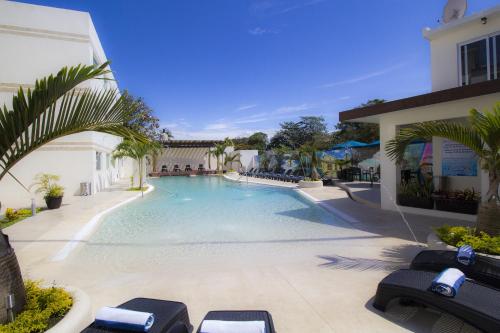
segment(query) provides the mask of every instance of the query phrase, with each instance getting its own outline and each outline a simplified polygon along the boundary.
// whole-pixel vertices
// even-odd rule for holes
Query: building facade
[[[0,64],[0,105],[10,108],[12,97],[20,86],[25,89],[34,87],[35,80],[56,73],[64,66],[102,64],[107,60],[89,13],[0,0],[0,42],[2,53]],[[65,195],[80,195],[80,182],[91,182],[93,192],[101,191],[123,175],[123,161],[111,161],[111,152],[122,139],[112,135],[94,132],[85,132],[57,139],[34,151],[10,170],[27,187],[32,183],[37,173],[47,173],[59,175],[61,185],[65,187]],[[7,207],[19,208],[29,206],[33,194],[27,192],[7,174],[0,183],[0,199],[3,209]],[[106,80],[94,80],[83,83],[80,87],[98,89],[104,88],[117,89],[113,74],[109,73]],[[43,205],[42,197],[37,197],[37,204]]]
[[[490,109],[500,101],[500,5],[492,9],[456,20],[433,29],[427,28],[423,30],[423,35],[430,42],[431,61],[432,93],[416,96],[372,106],[340,112],[340,121],[377,123],[380,127],[381,155],[381,205],[383,209],[394,210],[398,209],[396,200],[402,176],[402,168],[389,159],[385,152],[384,146],[403,127],[420,122],[444,120],[466,124],[469,111],[473,108],[481,111]],[[425,167],[426,173],[434,179],[434,187],[439,189],[445,176],[447,190],[473,189],[486,194],[488,187],[488,177],[486,172],[480,169],[480,161],[462,146],[444,139],[434,137],[431,142],[421,143],[421,155],[416,167],[421,171]],[[451,217],[468,220],[475,220],[474,216],[427,209],[421,209],[399,206],[404,211],[430,215]],[[414,171],[408,166],[409,171]]]

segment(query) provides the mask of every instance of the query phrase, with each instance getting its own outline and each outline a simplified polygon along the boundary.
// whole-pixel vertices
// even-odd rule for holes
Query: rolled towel
[[[432,281],[431,288],[432,291],[448,297],[455,297],[460,287],[465,281],[465,276],[460,270],[453,268],[448,268],[442,272]]]
[[[203,320],[200,330],[200,333],[265,333],[265,321],[235,321],[213,320]]]
[[[95,324],[102,327],[139,332],[148,332],[154,322],[154,314],[152,313],[135,311],[125,309],[109,307],[103,307],[96,314]]]
[[[458,262],[464,265],[469,266],[474,264],[476,256],[475,252],[472,247],[473,246],[467,245],[463,245],[458,249],[456,258]]]

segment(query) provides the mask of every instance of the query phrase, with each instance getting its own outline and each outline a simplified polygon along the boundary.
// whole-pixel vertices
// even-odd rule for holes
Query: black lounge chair
[[[379,283],[373,306],[378,310],[385,311],[389,302],[393,299],[397,298],[414,301],[421,304],[441,310],[455,316],[488,333],[496,333],[500,332],[500,291],[496,289],[472,282],[466,280],[460,288],[456,296],[452,298],[446,297],[435,293],[429,290],[431,283],[438,273],[432,272],[403,269],[394,272],[390,274]]]
[[[474,264],[470,266],[463,265],[456,260],[457,251],[449,251],[423,250],[413,260],[410,266],[411,269],[418,270],[423,270],[427,271],[440,272],[447,268],[456,268],[460,270],[469,278],[473,279],[478,282],[494,287],[500,290],[500,260],[490,257],[480,255],[476,255],[476,260]]]
[[[143,298],[136,298],[117,306],[120,308],[137,311],[141,311],[153,313],[155,317],[154,323],[148,333],[178,333],[191,332],[193,328],[190,321],[186,305],[180,302],[169,301]],[[108,333],[112,332],[117,333],[124,333],[130,331],[119,330],[115,330],[100,327],[93,323],[81,332],[83,333]]]
[[[180,172],[181,171],[178,164],[175,164],[173,170],[173,172]]]
[[[198,169],[198,171],[202,172],[205,171],[204,165],[203,164],[199,164]]]
[[[185,166],[185,170],[184,171],[188,172],[192,171],[192,169],[190,165],[188,164],[186,165]]]
[[[271,314],[267,311],[209,311],[203,320],[210,320],[233,321],[265,321],[265,333],[275,333],[274,325]],[[197,331],[199,333],[201,332],[201,324]]]
[[[162,165],[161,170],[162,173],[166,173],[168,170],[166,165]]]

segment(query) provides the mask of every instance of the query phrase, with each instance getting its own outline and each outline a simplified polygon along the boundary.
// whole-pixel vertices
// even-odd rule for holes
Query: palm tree
[[[158,154],[161,149],[161,144],[155,141],[149,141],[143,142],[131,139],[125,139],[116,147],[113,153],[113,159],[128,157],[136,161],[138,165],[139,181],[139,188],[142,192],[143,186],[144,162],[146,157],[153,155]]]
[[[127,119],[128,108],[117,90],[74,89],[82,82],[101,77],[108,73],[108,62],[98,67],[80,65],[68,68],[64,67],[55,76],[51,75],[36,81],[34,88],[25,90],[21,87],[13,98],[11,110],[6,106],[0,107],[0,171],[0,180],[7,174],[11,175],[16,181],[20,183],[10,172],[11,168],[30,153],[45,144],[60,137],[85,131],[97,131],[122,136],[134,136],[139,140],[145,140],[142,136],[124,126]],[[7,237],[0,230],[0,271],[3,272],[0,277],[0,299],[4,300],[8,294],[13,294],[15,298],[14,312],[18,313],[23,309],[25,302],[25,293],[22,277],[16,257]],[[0,323],[4,323],[7,319],[5,311],[0,311]]]
[[[204,154],[207,156],[208,162],[208,168],[210,171],[211,167],[211,158],[213,154],[213,152],[212,148],[208,148],[207,152]]]
[[[233,163],[240,164],[238,165],[242,166],[241,159],[240,161],[241,155],[242,154],[233,152],[231,153],[224,153],[224,165],[226,166],[230,165],[231,169],[233,164]]]
[[[224,157],[224,153],[226,148],[226,145],[223,143],[218,143],[220,144],[216,144],[212,152],[216,158],[217,162],[217,171],[220,172],[220,166],[224,163],[220,159]]]
[[[417,139],[425,139],[430,140],[433,136],[445,138],[459,143],[473,150],[480,160],[482,168],[488,172],[489,176],[489,189],[485,196],[486,202],[482,204],[478,213],[476,232],[484,231],[491,235],[500,235],[500,225],[499,221],[500,211],[500,204],[498,190],[500,183],[500,103],[497,103],[491,112],[488,111],[481,113],[474,109],[471,110],[469,117],[470,127],[461,124],[443,121],[419,123],[403,129],[391,140],[386,144],[386,151],[389,157],[394,160],[399,164],[402,162],[404,153],[407,146],[413,141]]]

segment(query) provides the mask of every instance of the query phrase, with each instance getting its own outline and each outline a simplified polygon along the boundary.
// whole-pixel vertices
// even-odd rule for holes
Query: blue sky
[[[371,98],[395,99],[428,92],[430,88],[429,47],[421,32],[425,26],[435,27],[447,0],[377,0],[179,0],[157,1],[105,0],[48,0],[26,2],[90,12],[95,26],[120,87],[144,98],[161,120],[161,124],[171,129],[177,139],[191,139],[234,137],[262,131],[272,134],[283,120],[295,120],[304,115],[323,115],[332,130],[338,119],[338,112],[355,107]],[[497,5],[497,0],[469,0],[468,14]]]

